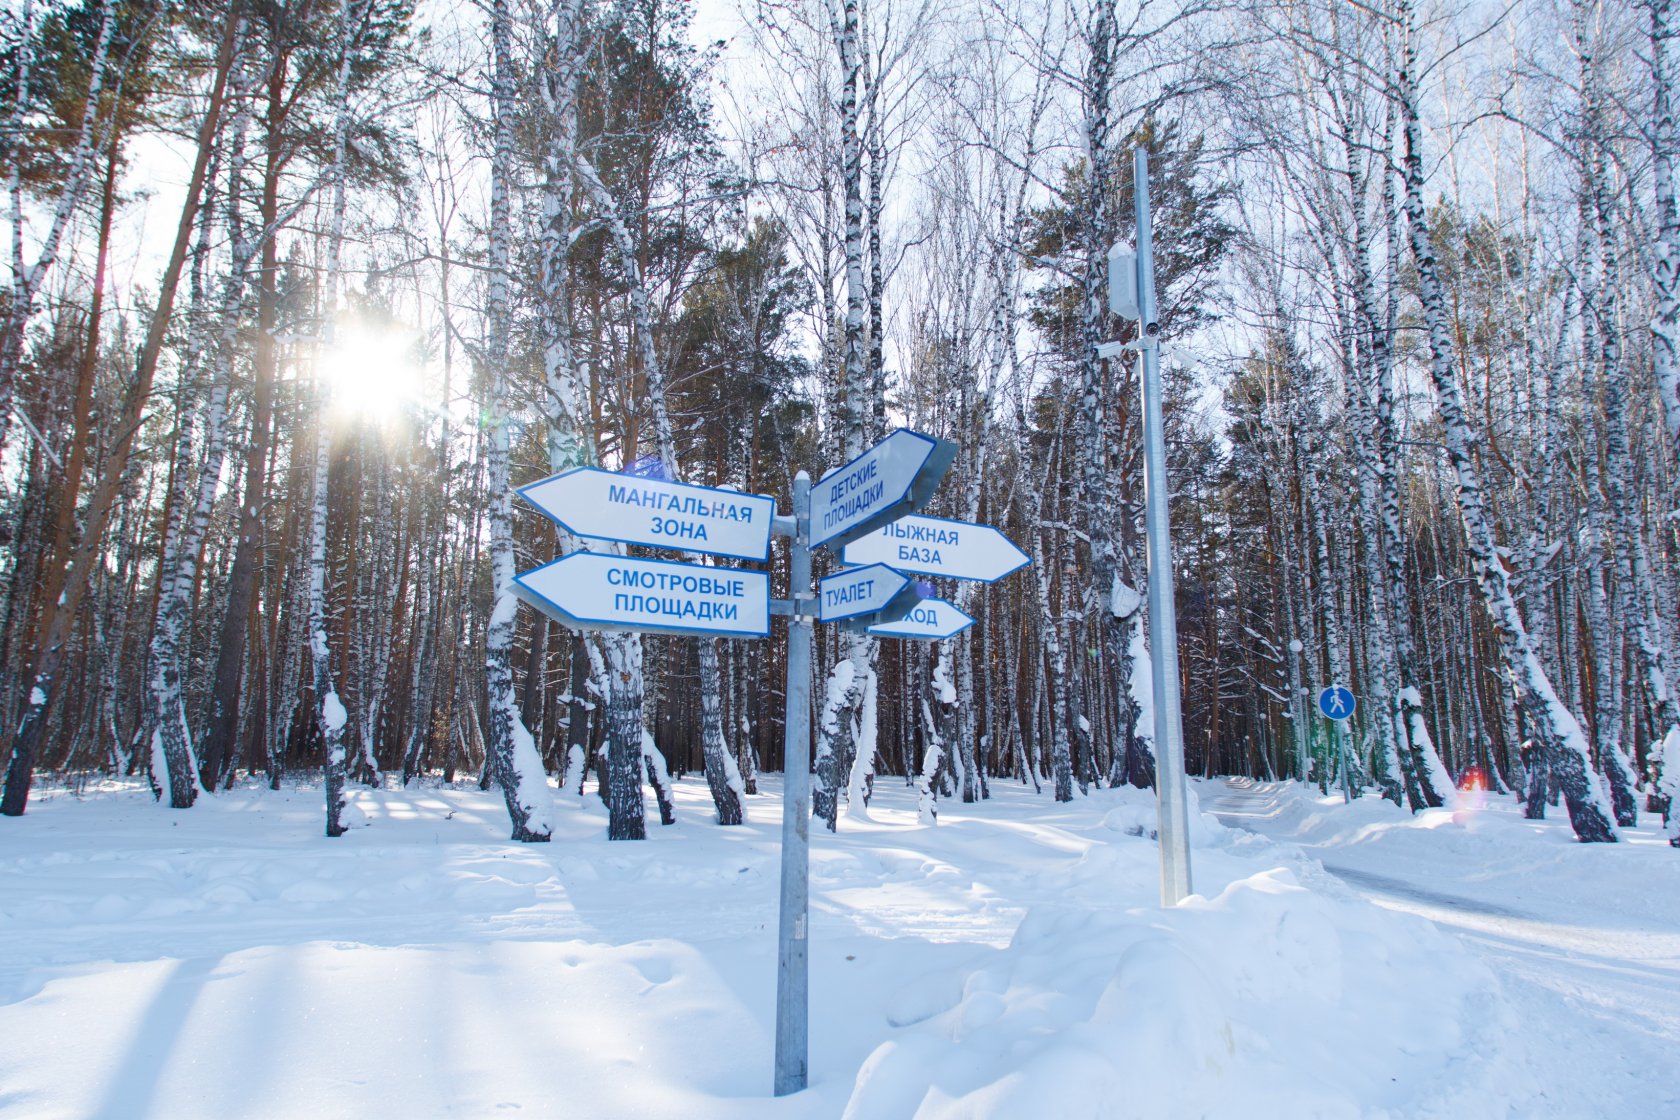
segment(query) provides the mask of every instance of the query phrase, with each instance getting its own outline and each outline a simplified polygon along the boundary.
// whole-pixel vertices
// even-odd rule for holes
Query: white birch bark
[[[841,72],[840,128],[842,141],[842,183],[844,199],[844,270],[847,296],[844,323],[844,378],[840,394],[844,441],[841,458],[849,461],[863,452],[871,416],[872,382],[868,366],[863,328],[870,299],[864,269],[864,208],[862,184],[862,145],[859,128],[859,93],[862,80],[862,53],[859,38],[859,0],[844,0],[838,20],[831,15],[831,32],[838,54]],[[842,777],[849,773],[855,748],[852,733],[864,683],[874,664],[877,640],[859,632],[849,632],[841,639],[846,671],[835,665],[828,678],[821,718],[818,723],[813,774],[813,811],[832,831],[836,829]]]
[[[1672,21],[1672,0],[1644,0],[1649,10],[1653,99],[1651,124],[1652,174],[1656,213],[1656,236],[1650,257],[1655,307],[1650,325],[1652,348],[1652,372],[1674,461],[1680,462],[1680,204],[1676,198],[1675,173],[1680,144],[1676,130],[1673,75],[1675,30]]]
[[[327,837],[341,836],[347,829],[346,821],[344,729],[349,716],[338,694],[328,641],[326,618],[326,522],[332,429],[323,385],[316,422],[313,503],[310,522],[309,629],[317,724],[325,749],[324,778]],[[348,93],[353,27],[366,9],[354,0],[339,0],[336,46],[336,112],[333,137],[333,154],[327,172],[332,185],[328,237],[326,274],[323,282],[323,346],[332,346],[338,307],[341,256],[347,199],[344,170],[350,120]]]
[[[1454,361],[1442,287],[1424,204],[1422,137],[1416,82],[1416,32],[1410,0],[1400,0],[1399,9],[1403,42],[1396,94],[1402,117],[1404,144],[1404,207],[1427,332],[1429,367],[1448,456],[1454,471],[1458,504],[1473,573],[1496,630],[1507,669],[1564,794],[1575,833],[1581,841],[1612,842],[1618,839],[1613,820],[1592,774],[1590,748],[1577,718],[1559,699],[1533,647],[1498,552],[1492,520],[1486,506],[1480,470],[1471,453],[1476,438],[1468,419]]]
[[[488,511],[494,604],[486,632],[486,683],[489,718],[488,749],[510,818],[514,841],[547,842],[552,834],[553,800],[535,743],[520,714],[513,685],[511,654],[518,604],[513,592],[515,565],[509,471],[509,435],[505,404],[510,327],[511,221],[509,194],[512,171],[514,92],[507,0],[496,0],[492,8],[494,137],[491,170],[490,259],[484,377],[487,430]]]
[[[150,763],[154,789],[169,791],[171,808],[187,808],[196,797],[199,768],[184,702],[179,647],[191,613],[199,555],[219,489],[226,448],[225,421],[246,281],[257,244],[246,227],[242,204],[246,156],[244,142],[250,118],[249,81],[241,59],[235,55],[235,109],[226,143],[229,164],[226,215],[231,255],[216,318],[220,326],[210,377],[210,392],[203,411],[204,449],[196,491],[189,507],[187,501],[190,472],[191,427],[199,410],[196,393],[183,398],[182,430],[175,467],[178,491],[174,507],[180,514],[166,533],[164,568],[150,646],[152,727]],[[207,791],[213,792],[217,775],[209,775]]]
[[[34,261],[26,264],[25,259],[20,150],[9,162],[8,181],[11,209],[11,288],[0,328],[0,454],[4,451],[8,439],[15,384],[24,350],[25,337],[41,287],[57,259],[63,239],[86,190],[93,153],[102,147],[111,123],[96,131],[95,127],[104,93],[110,48],[118,12],[118,0],[103,0],[100,30],[90,68],[87,94],[64,181]],[[6,129],[19,149],[25,145],[35,31],[33,0],[25,0],[20,16],[22,36],[19,42],[14,100]]]
[[[586,155],[577,154],[578,176],[610,231],[625,272],[632,310],[635,337],[648,400],[653,412],[657,450],[666,478],[682,481],[669,409],[664,370],[656,349],[652,311],[634,239],[617,202]],[[702,750],[706,775],[720,825],[742,824],[744,787],[736,762],[729,751],[724,726],[716,639],[698,636],[696,642],[701,693]],[[685,561],[708,564],[709,558],[697,553],[684,553]]]
[[[577,0],[551,0],[543,14],[536,85],[543,108],[541,270],[539,280],[546,305],[543,316],[544,402],[550,467],[556,471],[596,461],[595,438],[587,400],[589,379],[576,354],[572,337],[570,255],[574,232],[571,214],[580,165],[578,147],[578,87],[582,67],[581,10]],[[608,730],[606,784],[610,840],[645,838],[642,737],[645,688],[641,639],[638,635],[611,633],[600,637],[602,664],[597,675],[604,680]],[[582,546],[575,538],[560,533],[562,550],[572,551]]]

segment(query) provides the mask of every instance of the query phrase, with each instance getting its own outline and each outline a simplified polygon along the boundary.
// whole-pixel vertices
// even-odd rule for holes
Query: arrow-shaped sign
[[[888,622],[903,618],[922,599],[916,586],[902,574],[882,564],[847,569],[821,580],[818,599],[819,621],[831,622],[868,615],[871,621]]]
[[[810,546],[843,545],[926,503],[955,456],[956,445],[907,429],[898,429],[854,460],[827,473],[811,487]]]
[[[1029,563],[1031,559],[999,531],[991,526],[908,514],[845,546],[842,555],[847,564],[883,563],[897,569],[991,583]]]
[[[583,629],[644,631],[719,636],[763,636],[769,633],[769,577],[767,573],[578,551],[514,578],[515,593],[527,603],[571,627]]]
[[[582,466],[518,488],[518,492],[551,519],[578,536],[756,560],[767,559],[775,502],[769,497],[613,472]]]
[[[952,637],[973,624],[973,618],[943,599],[932,598],[923,600],[911,609],[905,617],[898,621],[867,626],[867,632],[872,636],[938,640]]]

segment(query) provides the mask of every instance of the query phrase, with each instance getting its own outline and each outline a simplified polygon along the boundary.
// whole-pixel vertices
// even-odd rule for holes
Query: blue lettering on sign
[[[824,589],[827,605],[831,607],[852,603],[867,601],[871,599],[874,579],[856,581],[847,585]]]
[[[890,523],[883,528],[882,532],[886,537],[917,542],[924,542],[944,546],[955,546],[959,544],[959,530],[941,525],[917,524],[908,524],[900,521]]]
[[[651,520],[651,534],[657,536],[666,536],[686,540],[704,541],[709,539],[705,525],[702,523],[655,516]]]
[[[703,621],[734,621],[738,619],[739,604],[727,604],[673,597],[625,593],[614,593],[614,611],[648,614],[675,621],[692,618]]]
[[[904,562],[919,565],[938,565],[942,564],[941,554],[937,549],[915,545],[899,544],[898,549],[898,559]]]
[[[851,489],[838,483],[833,487],[834,500],[839,503],[829,507],[824,513],[824,529],[831,528],[838,523],[845,522],[866,511],[884,497],[884,482],[876,482],[873,486],[853,493],[841,501],[838,495]],[[866,473],[871,478],[874,474],[874,463],[872,460]]]
[[[717,577],[710,575],[695,575],[684,572],[670,572],[616,567],[607,570],[608,585],[664,591],[737,598],[744,597],[744,580]]]
[[[876,477],[878,469],[878,458],[872,457],[867,461],[841,476],[831,484],[829,502],[838,503],[850,492],[861,488]]]

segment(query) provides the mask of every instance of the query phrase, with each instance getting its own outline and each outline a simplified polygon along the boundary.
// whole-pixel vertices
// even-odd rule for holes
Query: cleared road
[[[1536,1110],[1546,1114],[1588,1117],[1680,1115],[1680,930],[1648,909],[1607,906],[1602,897],[1586,897],[1581,884],[1567,877],[1505,875],[1487,863],[1491,853],[1473,846],[1421,845],[1417,852],[1401,852],[1398,845],[1366,844],[1357,832],[1329,842],[1303,842],[1300,820],[1281,813],[1279,788],[1235,779],[1209,799],[1208,810],[1225,823],[1299,848],[1339,882],[1375,904],[1424,917],[1455,936],[1497,974],[1522,1023],[1546,1024],[1546,1037],[1528,1037]],[[1484,889],[1465,891],[1466,883],[1480,883]],[[1419,860],[1425,850],[1434,867]]]

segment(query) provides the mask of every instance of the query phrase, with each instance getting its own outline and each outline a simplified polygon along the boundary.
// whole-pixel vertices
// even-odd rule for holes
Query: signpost
[[[911,515],[901,517],[845,545],[841,556],[849,564],[883,563],[901,570],[992,583],[1028,564],[1031,559],[996,528],[967,522]]]
[[[790,538],[788,598],[770,599],[768,573],[598,552],[575,552],[514,578],[514,591],[526,603],[573,628],[734,637],[765,637],[772,612],[789,616],[774,1091],[778,1096],[805,1089],[808,1077],[808,971],[811,654],[813,622],[839,622],[877,636],[938,640],[958,634],[975,620],[942,599],[922,599],[920,585],[902,575],[903,570],[992,582],[1028,563],[1028,557],[993,528],[909,515],[927,501],[955,458],[955,444],[901,428],[814,484],[803,470],[794,480],[792,514],[778,516],[771,498],[582,466],[519,488],[519,494],[576,537],[760,561],[768,559],[772,534]],[[811,549],[824,545],[843,552],[847,567],[811,587]]]
[[[955,457],[956,445],[907,429],[898,429],[850,462],[825,474],[813,485],[810,546],[842,546],[921,506],[929,499]]]
[[[517,489],[519,494],[562,527],[579,536],[753,560],[767,560],[775,505],[774,498],[580,466]]]
[[[541,567],[515,576],[515,591],[525,602],[576,629],[625,630],[709,636],[762,637],[769,633],[769,573],[577,551]]]
[[[1357,705],[1356,696],[1347,688],[1340,685],[1332,685],[1321,690],[1318,697],[1318,709],[1327,719],[1331,720],[1341,774],[1345,802],[1351,801],[1351,783],[1343,739],[1342,726],[1355,712]]]
[[[824,578],[819,584],[819,621],[829,622],[866,617],[871,620],[890,622],[901,618],[922,600],[916,584],[899,572],[883,564],[872,564],[862,567],[850,568]]]

